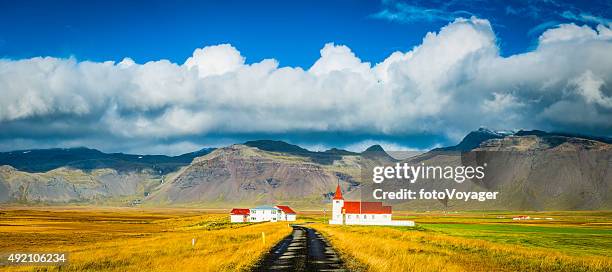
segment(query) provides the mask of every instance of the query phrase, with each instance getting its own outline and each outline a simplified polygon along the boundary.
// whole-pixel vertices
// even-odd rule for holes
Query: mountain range
[[[394,204],[397,208],[422,210],[439,209],[463,210],[478,209],[535,210],[598,209],[612,209],[612,142],[610,138],[537,131],[495,131],[480,129],[469,133],[458,145],[433,150],[409,158],[397,159],[389,156],[381,146],[375,145],[360,153],[338,149],[316,152],[281,141],[263,140],[251,141],[220,148],[208,148],[178,156],[142,155],[103,152],[85,148],[23,150],[0,153],[0,203],[53,205],[62,204],[228,207],[235,205],[251,205],[271,203],[282,203],[305,208],[320,208],[328,204],[336,185],[340,184],[349,199],[364,198],[362,170],[371,166],[401,162],[432,165],[458,165],[474,163],[487,163],[487,178],[483,180],[469,180],[459,184],[445,180],[413,184],[412,188],[439,190],[450,188],[467,191],[499,191],[500,199],[490,202],[461,202],[450,200],[398,202]]]

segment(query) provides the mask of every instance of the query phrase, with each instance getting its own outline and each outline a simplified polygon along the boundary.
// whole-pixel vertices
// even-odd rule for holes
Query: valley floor
[[[429,213],[409,214],[393,218],[416,220],[417,227],[411,228],[402,227],[334,226],[322,223],[324,219],[312,215],[312,226],[328,238],[351,270],[374,271],[612,271],[612,212],[562,212],[528,213],[533,218],[543,218],[539,220],[514,221],[511,216],[518,213],[498,212],[467,212],[444,214]]]
[[[300,213],[298,223],[321,233],[339,254],[347,268],[354,271],[612,271],[612,212],[548,212],[544,213],[526,212],[519,213],[499,212],[429,213],[397,213],[393,218],[414,220],[418,227],[334,226],[326,224],[322,213]],[[34,207],[0,207],[0,255],[4,258],[10,253],[67,252],[68,264],[61,267],[61,271],[248,271],[258,267],[273,247],[293,231],[287,222],[251,224],[230,224],[226,211],[217,210],[142,208]],[[59,271],[57,266],[9,266],[0,266],[1,271]],[[534,218],[554,218],[536,220],[512,221],[512,215],[527,214]],[[265,245],[261,233],[265,231]]]
[[[285,223],[239,224],[230,224],[227,214],[213,213],[209,211],[184,209],[84,208],[40,208],[36,209],[12,207],[0,209],[0,253],[5,261],[8,253],[42,253],[46,252],[67,253],[68,264],[61,267],[61,271],[231,271],[251,269],[263,255],[279,241],[293,230]],[[59,266],[23,266],[9,265],[0,267],[1,271],[59,271]],[[264,245],[261,232],[266,232]]]

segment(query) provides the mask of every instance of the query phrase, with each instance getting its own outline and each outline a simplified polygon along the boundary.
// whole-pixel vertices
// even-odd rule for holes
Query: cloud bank
[[[435,33],[427,33],[420,45],[407,52],[395,52],[379,64],[363,62],[345,45],[327,44],[320,50],[321,56],[309,69],[298,67],[279,67],[278,61],[271,59],[249,64],[236,48],[228,44],[209,46],[197,50],[182,64],[162,60],[138,64],[128,58],[118,62],[95,62],[47,57],[16,60],[0,59],[0,148],[9,149],[17,142],[37,147],[50,139],[96,146],[132,147],[147,154],[147,145],[159,146],[152,150],[165,150],[169,147],[193,148],[195,139],[214,137],[229,140],[232,135],[264,133],[283,134],[308,132],[390,135],[440,134],[453,141],[480,126],[495,128],[534,128],[612,136],[612,30],[607,26],[590,27],[566,24],[544,31],[534,51],[505,57],[500,56],[495,34],[489,21],[473,17],[456,19]]]

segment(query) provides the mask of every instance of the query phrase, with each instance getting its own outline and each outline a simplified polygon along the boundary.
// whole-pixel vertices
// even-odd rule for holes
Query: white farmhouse
[[[245,209],[235,208],[231,210],[230,215],[230,222],[234,223],[238,223],[249,222],[250,209]]]
[[[251,208],[250,211],[250,222],[263,222],[268,221],[275,222],[279,220],[280,214],[279,209],[273,206],[257,206],[259,207]]]
[[[251,222],[263,222],[292,221],[296,221],[296,212],[288,206],[278,205],[280,206],[259,206],[254,208],[246,209],[235,208],[231,210],[230,215],[230,220],[232,223]]]
[[[414,222],[405,220],[404,221],[392,220],[392,210],[391,206],[384,206],[382,202],[345,201],[342,195],[341,187],[338,185],[333,199],[332,208],[332,217],[328,224],[365,225],[379,225],[402,226],[414,226]]]
[[[288,206],[278,205],[274,207],[279,208],[280,216],[278,220],[283,221],[295,221],[296,219],[296,212]]]

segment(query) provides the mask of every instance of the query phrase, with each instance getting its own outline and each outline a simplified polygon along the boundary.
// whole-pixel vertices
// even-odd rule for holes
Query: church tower
[[[344,218],[343,211],[344,203],[344,199],[342,195],[342,190],[338,183],[332,202],[332,217],[330,221],[328,222],[331,224],[343,224]]]

